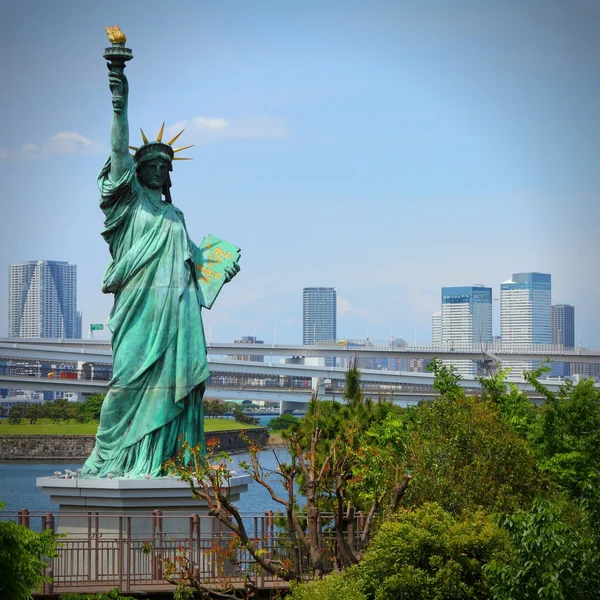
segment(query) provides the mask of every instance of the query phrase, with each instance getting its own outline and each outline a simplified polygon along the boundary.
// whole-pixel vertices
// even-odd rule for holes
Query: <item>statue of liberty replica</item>
[[[114,294],[114,303],[108,322],[112,334],[113,376],[102,408],[95,446],[83,469],[83,477],[112,477],[143,478],[162,476],[162,463],[175,455],[184,439],[191,445],[204,444],[202,400],[206,381],[209,376],[201,310],[210,307],[223,285],[238,272],[239,249],[209,234],[198,247],[189,238],[183,214],[171,201],[171,174],[179,151],[190,147],[172,148],[181,132],[169,141],[163,142],[164,123],[154,141],[149,141],[142,130],[142,146],[130,147],[128,116],[128,81],[124,74],[125,62],[133,58],[131,50],[125,47],[126,37],[117,26],[106,29],[113,47],[106,48],[104,56],[108,62],[110,91],[112,95],[111,153],[99,175],[100,207],[106,217],[102,234],[109,247],[110,260],[102,281],[102,292]]]

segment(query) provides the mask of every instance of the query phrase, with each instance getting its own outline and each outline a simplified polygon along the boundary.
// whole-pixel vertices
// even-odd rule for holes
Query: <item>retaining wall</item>
[[[91,452],[94,444],[95,436],[83,435],[39,435],[35,436],[21,435],[0,435],[0,460],[52,460],[85,461]],[[217,438],[219,442],[218,450],[231,451],[242,450],[246,448],[247,444],[240,436],[241,430],[222,431],[206,433],[206,439]],[[251,440],[261,447],[265,445],[268,439],[267,428],[262,427],[245,430],[245,435]]]

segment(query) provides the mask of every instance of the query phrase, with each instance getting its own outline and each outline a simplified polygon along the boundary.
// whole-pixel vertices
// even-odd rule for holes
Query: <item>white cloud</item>
[[[190,143],[206,144],[225,139],[283,139],[290,136],[283,120],[277,117],[263,116],[234,119],[229,119],[222,117],[195,116],[191,121],[181,121],[168,128],[169,135],[173,135],[186,128],[185,143],[181,137],[183,145]]]
[[[55,134],[40,146],[32,143],[27,143],[22,145],[16,150],[12,152],[5,148],[0,148],[0,160],[17,159],[48,159],[55,155],[88,154],[102,154],[108,151],[101,143],[89,139],[79,133],[62,131]]]
[[[351,303],[348,299],[338,294],[337,297],[337,316],[360,315],[368,316],[370,314],[368,310],[354,308]]]
[[[102,144],[93,141],[76,132],[58,132],[45,144],[44,151],[50,154],[99,154],[105,151]]]
[[[215,132],[226,129],[229,125],[229,120],[222,118],[197,117],[193,119],[194,125],[201,131]]]

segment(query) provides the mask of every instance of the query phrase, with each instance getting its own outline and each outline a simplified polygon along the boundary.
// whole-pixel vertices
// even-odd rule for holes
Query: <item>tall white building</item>
[[[435,331],[437,317],[435,313],[432,320],[434,338],[439,340],[439,346],[445,350],[471,349],[481,343],[492,342],[492,288],[481,286],[462,286],[460,287],[442,287],[442,308],[439,318],[439,332]],[[447,364],[453,364],[460,375],[468,377],[472,377],[478,374],[478,370],[476,361],[464,360],[460,361],[443,361]]]
[[[77,266],[60,261],[47,261],[41,260],[11,264],[9,270],[9,323],[8,332],[10,337],[61,338],[72,338],[81,337],[81,317],[77,310]]]
[[[303,345],[312,345],[316,344],[320,341],[326,341],[335,342],[337,334],[337,310],[336,289],[327,287],[303,288]],[[324,363],[328,366],[335,366],[335,359],[329,356]]]
[[[526,347],[532,344],[551,344],[552,340],[551,274],[531,272],[513,274],[511,279],[501,284],[501,338],[503,346],[513,347],[516,351],[518,346]],[[520,380],[523,370],[531,370],[538,364],[530,361],[506,361],[503,366],[512,367],[511,378]]]

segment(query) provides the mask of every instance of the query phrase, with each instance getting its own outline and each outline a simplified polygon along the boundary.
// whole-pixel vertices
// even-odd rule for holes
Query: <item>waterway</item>
[[[40,461],[20,461],[0,462],[0,501],[6,504],[4,511],[15,511],[26,508],[30,511],[57,511],[58,507],[50,503],[49,497],[36,487],[36,478],[53,475],[58,470],[63,472],[67,469],[75,470],[83,465],[79,463],[66,463],[62,461]],[[241,512],[256,514],[261,514],[268,510],[280,510],[280,506],[273,501],[266,489],[257,483],[253,482],[248,486],[248,491],[242,494],[237,504]],[[277,459],[285,461],[289,456],[283,448],[275,448],[261,451],[260,456],[261,463],[266,469],[277,470]],[[233,462],[230,468],[242,473],[238,466],[241,461],[250,459],[247,453],[232,455]],[[270,480],[279,494],[283,493],[283,486],[279,483],[279,479],[275,473]],[[273,417],[263,417],[260,424],[265,424]]]

